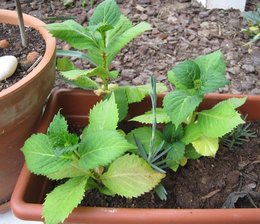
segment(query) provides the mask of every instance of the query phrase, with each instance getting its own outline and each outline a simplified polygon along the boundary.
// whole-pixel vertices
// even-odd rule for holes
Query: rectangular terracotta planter
[[[73,212],[66,221],[74,223],[105,224],[128,224],[132,223],[145,224],[168,224],[193,224],[210,223],[225,224],[234,223],[239,224],[243,223],[260,224],[260,209],[168,209],[148,209],[110,208],[78,207]],[[95,95],[91,92],[80,90],[61,90],[54,92],[51,96],[44,115],[39,128],[39,132],[45,132],[54,115],[61,109],[62,114],[65,115],[69,123],[74,125],[85,126],[88,121],[87,115],[90,109],[100,98]],[[24,165],[11,200],[11,206],[14,213],[18,218],[26,220],[41,220],[42,206],[49,180],[42,176],[37,176],[30,173],[25,165]],[[241,113],[248,114],[248,120],[260,120],[260,96],[248,96],[246,103],[240,109]],[[200,109],[210,108],[218,102],[227,98],[234,97],[234,95],[212,94],[207,96],[201,105]],[[129,111],[130,117],[140,114],[150,109],[151,105],[149,96],[145,100],[140,103],[131,105]],[[158,96],[159,106],[163,96]],[[235,97],[242,97],[240,94]]]

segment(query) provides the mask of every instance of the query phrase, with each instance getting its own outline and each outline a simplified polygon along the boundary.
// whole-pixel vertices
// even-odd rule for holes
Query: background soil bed
[[[121,77],[115,81],[122,85],[127,85],[131,84],[136,85],[146,83],[150,75],[155,75],[158,81],[167,83],[166,72],[172,68],[177,62],[219,49],[224,53],[227,63],[227,76],[232,84],[221,89],[220,92],[239,93],[260,94],[260,83],[259,79],[260,63],[260,49],[259,44],[252,47],[249,54],[249,48],[244,45],[250,40],[240,30],[247,27],[247,22],[242,18],[240,10],[208,10],[204,8],[195,1],[183,0],[117,0],[123,13],[135,23],[145,20],[152,24],[153,29],[147,32],[128,45],[118,56],[112,64],[114,68],[121,72]],[[44,20],[49,17],[56,17],[60,15],[67,16],[74,16],[76,20],[82,24],[86,24],[92,13],[89,4],[86,9],[81,6],[81,0],[75,0],[75,5],[67,8],[63,6],[63,0],[51,1],[46,4],[46,0],[32,1],[22,0],[23,11]],[[4,0],[0,2],[0,8],[14,9],[14,2],[10,0]],[[253,10],[256,8],[257,0],[248,0],[248,9]],[[84,67],[88,69],[89,65],[76,59],[75,62],[79,68]],[[55,85],[58,87],[64,86],[64,82],[58,78]],[[64,43],[60,43],[58,48],[68,48]],[[47,23],[52,22],[49,20],[45,20]],[[96,6],[100,0],[95,2]]]

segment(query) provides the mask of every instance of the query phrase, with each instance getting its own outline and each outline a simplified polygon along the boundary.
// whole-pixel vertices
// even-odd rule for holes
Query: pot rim
[[[0,92],[0,98],[3,98],[2,99],[6,97],[10,94],[17,91],[27,85],[27,83],[31,82],[31,80],[38,76],[39,72],[45,69],[45,68],[51,61],[55,53],[56,47],[56,42],[55,38],[51,36],[47,30],[44,27],[46,24],[42,21],[39,19],[34,17],[27,14],[23,14],[23,15],[25,26],[29,26],[37,30],[42,36],[45,42],[46,46],[46,48],[43,56],[42,59],[38,65],[28,74],[20,80],[11,86],[5,89]],[[12,24],[16,25],[18,24],[18,20],[16,11],[0,9],[0,23]]]

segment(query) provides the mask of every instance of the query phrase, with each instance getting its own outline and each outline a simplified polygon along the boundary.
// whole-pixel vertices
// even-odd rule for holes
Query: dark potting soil
[[[127,199],[119,196],[113,197],[100,194],[97,189],[87,192],[80,206],[104,207],[139,208],[221,208],[228,197],[232,201],[236,195],[241,194],[248,193],[249,196],[242,197],[235,203],[235,207],[253,207],[253,203],[249,201],[249,197],[257,207],[260,207],[260,121],[252,123],[250,129],[256,132],[257,137],[253,138],[238,149],[234,150],[229,150],[225,147],[221,146],[215,158],[201,158],[197,160],[189,160],[187,164],[176,172],[167,169],[167,176],[162,182],[168,193],[167,200],[161,201],[153,191],[145,194],[139,198]],[[49,190],[64,182],[59,182],[54,184]],[[233,203],[227,203],[229,207]]]
[[[4,24],[0,24],[0,40],[7,40],[10,44],[8,48],[0,48],[0,56],[11,55],[15,56],[18,60],[18,66],[16,72],[10,77],[0,82],[0,91],[1,91],[11,86],[20,80],[28,74],[28,70],[33,64],[38,57],[43,56],[45,49],[45,41],[37,30],[30,28],[26,28],[26,33],[28,37],[28,47],[23,47],[21,41],[19,27],[14,25]],[[28,54],[34,52],[33,54],[37,54],[37,57],[32,61],[27,59]]]

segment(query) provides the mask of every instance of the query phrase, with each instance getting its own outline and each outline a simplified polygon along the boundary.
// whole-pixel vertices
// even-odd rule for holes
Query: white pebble
[[[8,56],[4,56],[0,57],[0,81],[4,80],[13,75],[17,67],[18,63],[18,61],[16,57],[15,56],[7,55]]]

